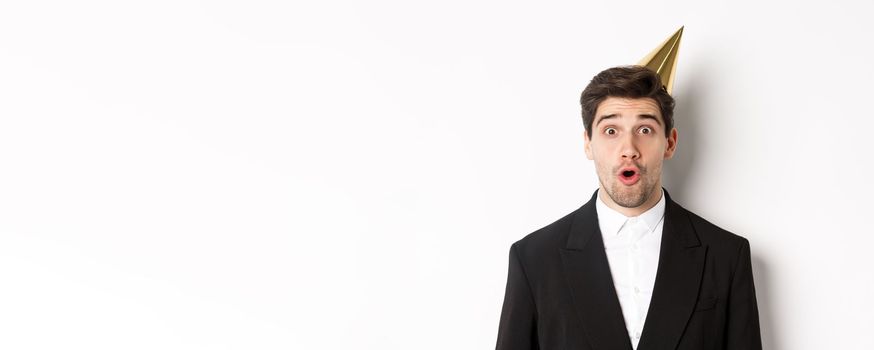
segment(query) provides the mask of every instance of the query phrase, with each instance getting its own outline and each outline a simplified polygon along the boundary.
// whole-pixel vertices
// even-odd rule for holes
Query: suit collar
[[[618,211],[609,207],[600,195],[600,191],[596,191],[596,210],[602,235],[607,236],[618,235],[623,226],[633,217],[628,217]],[[663,194],[664,190],[660,188],[659,200],[655,205],[644,212],[635,217],[648,227],[650,232],[654,231],[663,218],[665,209],[666,198]]]
[[[667,190],[663,189],[665,198],[665,214],[658,270],[653,293],[638,350],[675,348],[694,308],[701,279],[706,248],[701,246],[700,241],[688,218],[688,212],[672,200]],[[566,281],[571,290],[575,307],[585,333],[594,349],[632,349],[611,276],[599,226],[596,205],[598,191],[596,190],[589,201],[575,212],[565,248],[560,252],[565,269]]]
[[[682,245],[684,247],[694,247],[700,245],[700,241],[691,224],[688,220],[688,214],[685,208],[673,201],[669,193],[666,189],[662,188],[664,197],[664,213],[665,225],[673,226],[673,230],[664,230],[669,232],[663,235],[663,242],[665,236],[669,236],[673,243]],[[582,250],[588,242],[592,234],[596,233],[600,233],[600,225],[596,208],[597,207],[598,195],[599,190],[595,190],[588,202],[575,211],[571,229],[566,246],[567,249]]]

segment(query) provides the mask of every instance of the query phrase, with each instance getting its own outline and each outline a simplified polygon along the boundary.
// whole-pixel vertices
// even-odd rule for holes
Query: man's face
[[[598,105],[592,127],[592,136],[584,135],[587,159],[594,160],[601,186],[614,203],[626,208],[638,208],[649,201],[654,205],[654,200],[658,200],[658,191],[661,187],[661,174],[663,160],[671,158],[676,148],[677,132],[674,128],[666,139],[664,130],[665,126],[657,103],[651,98],[632,99],[626,98],[608,97]]]

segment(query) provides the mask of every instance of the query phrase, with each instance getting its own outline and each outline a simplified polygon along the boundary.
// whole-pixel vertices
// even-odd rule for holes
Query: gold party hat
[[[637,63],[637,65],[646,67],[656,72],[660,77],[662,82],[667,90],[668,94],[672,94],[672,89],[677,63],[677,57],[684,26],[675,32],[675,33]]]

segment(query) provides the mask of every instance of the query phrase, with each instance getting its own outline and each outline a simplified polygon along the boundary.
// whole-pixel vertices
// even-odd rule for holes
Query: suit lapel
[[[598,193],[597,189],[590,200],[575,212],[566,247],[560,250],[566,279],[571,291],[573,303],[586,335],[594,349],[632,349],[612,279],[599,226],[595,205]],[[665,190],[666,201],[665,214],[658,269],[653,293],[638,350],[663,349],[675,349],[695,306],[702,275],[706,249],[701,245],[685,210],[673,201]]]
[[[665,189],[666,202],[664,222],[656,280],[642,335],[637,350],[664,349],[675,349],[695,306],[702,276],[705,259],[706,247],[702,246],[689,220],[687,211],[672,200]]]
[[[597,190],[591,199],[575,213],[566,247],[560,250],[566,279],[571,291],[573,302],[579,319],[582,325],[593,349],[620,349],[631,350],[632,348],[626,329],[620,305],[614,287],[599,227],[595,206]]]

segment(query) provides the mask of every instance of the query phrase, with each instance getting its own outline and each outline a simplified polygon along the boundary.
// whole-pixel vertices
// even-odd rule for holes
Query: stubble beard
[[[645,168],[640,168],[640,178],[637,183],[631,186],[627,186],[623,184],[617,179],[615,175],[610,175],[610,186],[605,186],[603,178],[600,181],[602,186],[615,204],[627,208],[636,208],[642,206],[649,198],[652,193],[656,182],[649,178],[648,173]]]

